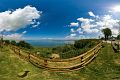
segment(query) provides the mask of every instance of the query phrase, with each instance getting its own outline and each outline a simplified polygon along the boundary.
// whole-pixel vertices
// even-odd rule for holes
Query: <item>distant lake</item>
[[[67,44],[73,44],[75,42],[71,40],[27,40],[27,42],[34,46],[43,47],[50,47],[61,46]]]

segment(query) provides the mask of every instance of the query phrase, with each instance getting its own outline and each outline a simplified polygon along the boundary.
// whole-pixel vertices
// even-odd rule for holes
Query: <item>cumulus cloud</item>
[[[81,22],[88,23],[95,21],[93,19],[83,18],[84,17],[76,19]]]
[[[90,11],[91,12],[88,12],[89,15],[93,17],[95,17],[94,13]]]
[[[24,28],[28,25],[37,23],[36,22],[36,18],[37,20],[41,15],[42,12],[38,11],[35,7],[27,6],[23,7],[25,8],[19,8],[13,11],[9,11],[9,10],[4,12],[0,12],[0,31],[6,30],[7,31],[13,31],[23,28]]]
[[[89,37],[91,35],[95,35],[92,37],[96,37],[94,36],[98,37],[101,33],[102,34],[101,30],[105,28],[110,28],[112,32],[112,35],[117,36],[118,34],[119,26],[118,22],[120,21],[119,19],[115,18],[111,15],[107,14],[108,15],[98,16],[94,15],[94,13],[92,12],[88,12],[90,16],[93,16],[90,18],[86,18],[80,17],[82,18],[77,18],[79,25],[79,26],[75,28],[73,27],[71,32],[73,32],[74,29],[74,34],[75,34],[77,35],[73,36],[71,35],[67,36],[68,38],[79,37],[80,35],[83,36],[81,35],[86,35],[86,37]],[[75,33],[79,33],[77,34]]]
[[[75,32],[75,31],[72,27],[70,30],[71,32]]]
[[[72,22],[70,23],[70,27],[80,26],[79,25],[78,21],[77,23],[73,22]]]
[[[38,22],[31,27],[35,28],[41,23],[39,22]]]
[[[74,33],[70,34],[71,35],[64,37],[67,39],[74,39],[76,35],[77,34]]]
[[[110,20],[111,19],[111,15],[104,15],[103,20]]]
[[[23,35],[24,34],[15,33],[13,34],[3,35],[4,39],[15,40],[21,40],[21,39]]]
[[[28,32],[26,31],[21,32],[24,34]]]

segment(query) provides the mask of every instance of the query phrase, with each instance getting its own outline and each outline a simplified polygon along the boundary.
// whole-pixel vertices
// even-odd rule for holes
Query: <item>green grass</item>
[[[0,53],[0,80],[120,80],[120,53],[114,53],[114,52],[109,44],[105,44],[107,45],[103,48],[101,50],[98,56],[89,64],[84,68],[80,70],[72,72],[58,73],[60,72],[50,72],[43,69],[37,68],[28,62],[25,61],[21,59],[11,52],[10,53],[9,48],[6,47],[1,50]],[[26,77],[22,78],[21,78],[16,75],[26,70],[30,71]]]

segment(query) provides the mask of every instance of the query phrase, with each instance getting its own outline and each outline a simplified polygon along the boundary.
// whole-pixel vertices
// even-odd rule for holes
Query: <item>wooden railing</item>
[[[67,59],[51,59],[39,57],[36,55],[34,55],[27,51],[22,51],[19,47],[13,46],[11,46],[11,48],[14,52],[15,53],[18,55],[19,55],[19,57],[24,59],[30,62],[34,65],[38,67],[44,68],[49,70],[56,71],[70,71],[77,70],[83,67],[93,60],[98,54],[98,53],[100,50],[102,46],[102,42],[100,43],[96,46],[90,50],[83,54],[76,57],[71,58]]]
[[[119,52],[119,42],[117,41],[111,41],[112,49],[113,47],[114,52]]]

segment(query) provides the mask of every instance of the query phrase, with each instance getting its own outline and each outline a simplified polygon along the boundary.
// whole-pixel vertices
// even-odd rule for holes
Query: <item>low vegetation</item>
[[[76,40],[74,44],[66,44],[62,46],[52,47],[53,48],[48,47],[50,48],[46,47],[34,47],[32,46],[28,43],[24,41],[21,41],[17,42],[13,40],[12,41],[8,40],[4,40],[3,42],[6,46],[7,45],[11,44],[17,46],[26,51],[30,51],[32,55],[33,54],[34,54],[41,57],[48,58],[52,58],[50,57],[54,54],[57,54],[58,55],[60,59],[66,59],[78,56],[86,52],[100,42],[99,40],[95,39],[84,39],[80,40]]]
[[[93,47],[100,42],[99,40],[95,39],[83,39],[81,40],[76,40],[74,44],[67,44],[63,46],[59,46],[51,48],[35,48],[32,52],[32,53],[36,53],[38,55],[42,57],[49,58],[51,58],[51,55],[54,54],[58,54],[59,55],[61,59],[65,59],[74,57],[79,56],[79,55],[84,53]]]
[[[77,71],[69,72],[61,72],[63,73],[57,72],[52,72],[39,68],[37,68],[28,62],[22,59],[21,59],[12,52],[9,49],[9,45],[8,47],[4,46],[3,48],[0,48],[0,80],[120,80],[120,53],[114,53],[110,44],[105,44],[105,47],[101,49],[101,50],[98,55],[92,62],[82,69]],[[29,71],[29,73],[24,77],[19,77],[19,75],[23,75],[25,71]]]
[[[29,49],[33,49],[33,46],[28,43],[27,42],[22,40],[17,42],[14,40],[5,40],[1,41],[0,39],[0,43],[3,45],[0,45],[0,46],[5,45],[11,45],[9,44],[16,46],[21,47],[19,48]]]

